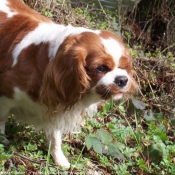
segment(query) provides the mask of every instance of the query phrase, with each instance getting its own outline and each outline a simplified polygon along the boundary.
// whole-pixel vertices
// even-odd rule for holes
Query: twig
[[[12,161],[13,160],[9,159],[9,166],[7,172],[8,173],[10,173],[12,169],[13,165]]]
[[[15,152],[12,153],[17,156],[23,158],[21,159],[25,159],[29,161],[37,164],[41,164],[41,162],[39,162],[27,157]]]
[[[38,165],[44,164],[42,163],[47,161],[45,159],[41,160],[40,161],[40,162],[27,157],[20,154],[16,152],[13,152],[13,155],[17,156],[23,159],[25,159],[33,163],[40,164]],[[50,167],[58,168],[58,166],[52,165],[47,165]]]

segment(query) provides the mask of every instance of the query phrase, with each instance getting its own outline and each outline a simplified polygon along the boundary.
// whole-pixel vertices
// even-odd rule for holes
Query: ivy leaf
[[[98,131],[97,129],[97,132],[103,144],[107,144],[111,142],[112,141],[112,137],[110,135],[107,131],[103,129],[99,129]]]
[[[146,104],[141,101],[133,98],[131,99],[133,104],[137,109],[144,110],[146,105],[144,105]]]

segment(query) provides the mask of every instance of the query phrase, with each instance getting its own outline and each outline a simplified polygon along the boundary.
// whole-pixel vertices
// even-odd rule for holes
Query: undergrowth
[[[140,87],[140,91],[138,95],[132,99],[125,99],[116,102],[112,99],[108,102],[101,104],[97,113],[93,118],[89,118],[83,117],[86,123],[79,134],[71,134],[63,136],[63,143],[62,148],[71,163],[70,169],[66,170],[55,165],[48,151],[50,146],[46,142],[45,137],[42,131],[36,133],[32,126],[24,125],[15,122],[13,114],[9,116],[9,120],[6,124],[6,133],[9,143],[2,142],[5,136],[0,136],[0,174],[82,174],[92,175],[90,174],[109,175],[113,174],[122,175],[138,174],[145,175],[175,175],[175,78],[175,58],[170,52],[165,55],[159,50],[155,53],[143,53],[141,45],[137,45],[130,49],[133,57],[133,63],[137,74],[136,79]],[[115,14],[104,9],[100,9],[90,8],[87,6],[73,8],[64,1],[64,3],[38,0],[30,4],[33,8],[59,23],[67,25],[69,23],[75,26],[82,26],[90,28],[106,29],[111,30],[121,36],[120,27],[117,23]],[[128,42],[131,35],[127,32],[128,38]]]

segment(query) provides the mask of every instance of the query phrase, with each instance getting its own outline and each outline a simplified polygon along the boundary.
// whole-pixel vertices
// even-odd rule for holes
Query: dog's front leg
[[[53,157],[55,164],[59,165],[63,167],[68,168],[70,167],[70,164],[62,151],[61,147],[62,141],[62,135],[61,131],[57,130],[58,131],[53,131],[52,135],[50,136],[52,137],[47,139],[51,140],[51,153]]]

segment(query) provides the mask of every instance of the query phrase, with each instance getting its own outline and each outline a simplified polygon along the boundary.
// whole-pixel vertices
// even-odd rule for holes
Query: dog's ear
[[[89,80],[90,80],[89,76],[86,74],[86,70],[85,69],[86,63],[85,59],[87,55],[87,51],[83,48],[80,46],[76,46],[74,40],[76,39],[71,40],[67,39],[66,41],[61,44],[57,53],[55,57],[50,62],[47,67],[44,75],[43,82],[40,93],[40,98],[42,102],[50,108],[56,108],[60,103],[65,109],[70,108],[74,105],[74,104],[80,100],[90,86]]]

